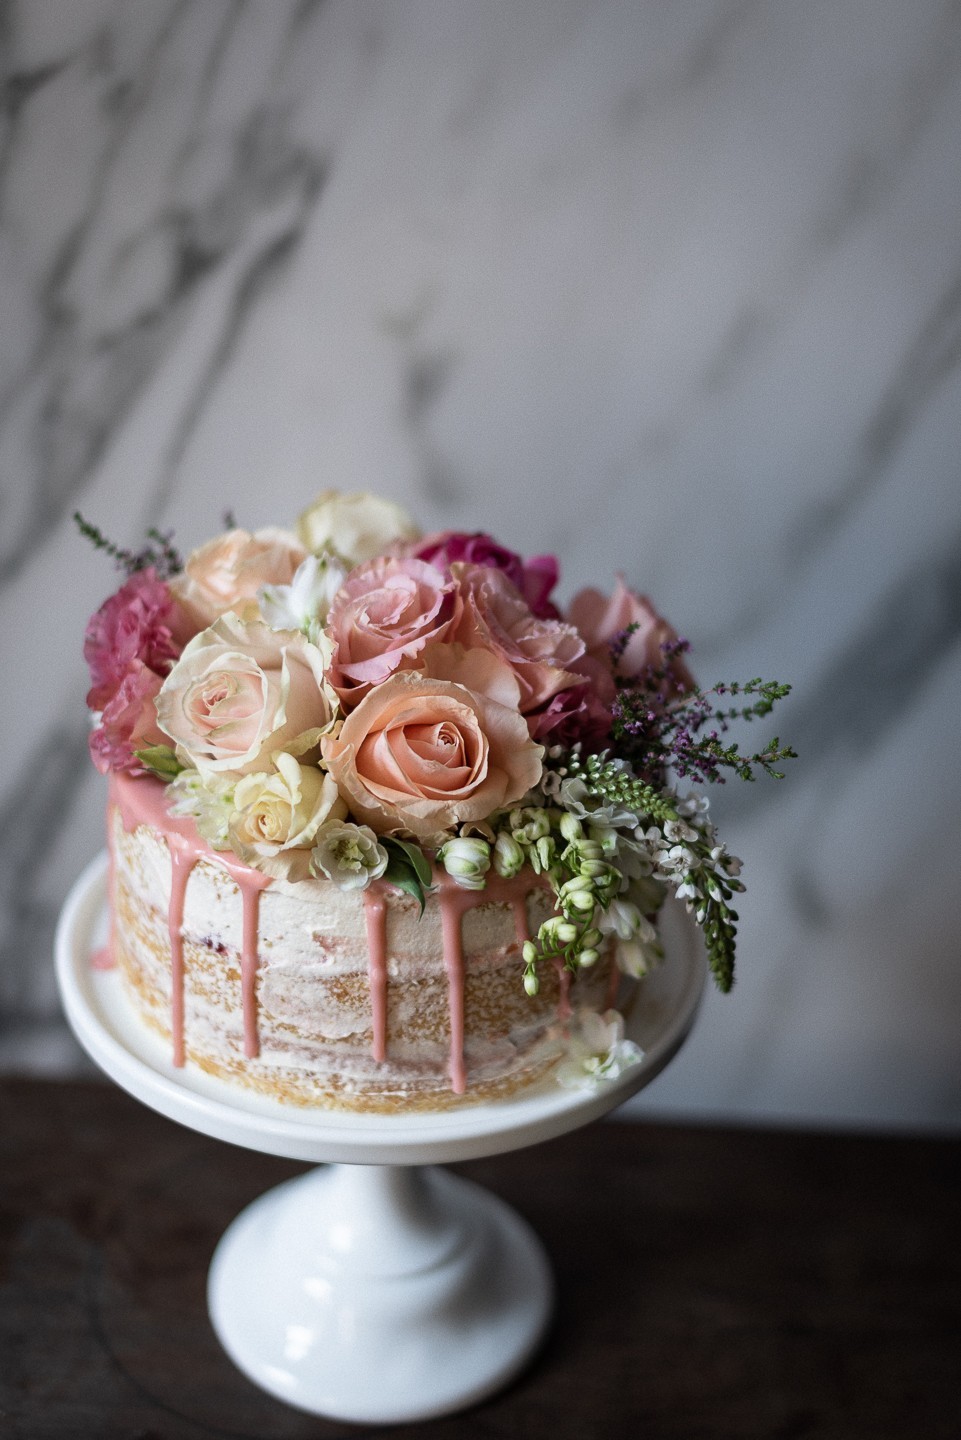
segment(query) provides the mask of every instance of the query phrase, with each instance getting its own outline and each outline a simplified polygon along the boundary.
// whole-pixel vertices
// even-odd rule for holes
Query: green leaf
[[[388,854],[388,865],[383,877],[385,881],[413,897],[419,904],[421,917],[424,911],[427,893],[430,888],[432,877],[431,867],[422,850],[415,844],[392,837],[383,837],[382,842]]]
[[[163,745],[158,745],[135,752],[137,759],[164,782],[169,782],[182,772],[185,767],[179,762],[173,749]]]

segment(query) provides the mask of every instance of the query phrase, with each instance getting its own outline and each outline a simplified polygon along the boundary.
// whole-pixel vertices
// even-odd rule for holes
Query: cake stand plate
[[[229,1355],[252,1380],[277,1397],[305,1411],[363,1423],[402,1423],[457,1411],[502,1387],[530,1359],[548,1324],[554,1294],[550,1268],[538,1238],[518,1215],[494,1195],[436,1166],[520,1148],[565,1133],[605,1114],[652,1080],[674,1055],[691,1027],[702,994],[706,969],[697,933],[677,906],[665,918],[666,961],[644,982],[626,1019],[626,1035],[640,1046],[644,1058],[617,1078],[587,1090],[563,1090],[550,1078],[508,1100],[442,1111],[368,1115],[283,1105],[194,1069],[173,1067],[169,1044],[145,1026],[128,1002],[117,971],[96,969],[91,960],[106,937],[106,855],[101,855],[80,876],[63,907],[56,939],[57,977],[66,1014],[79,1041],[108,1076],[149,1107],[208,1136],[280,1156],[323,1165],[273,1190],[249,1206],[228,1228],[211,1261],[208,1297],[212,1324]]]

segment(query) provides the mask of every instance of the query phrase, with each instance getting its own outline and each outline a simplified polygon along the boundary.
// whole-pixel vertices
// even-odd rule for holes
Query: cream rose
[[[392,543],[418,540],[421,533],[404,510],[394,502],[363,492],[344,494],[335,490],[324,491],[296,521],[297,534],[306,548],[314,552],[332,549],[352,567],[383,553]]]
[[[345,721],[338,734],[325,736],[321,744],[324,758],[354,816],[379,834],[408,833],[425,844],[441,844],[457,824],[482,821],[497,809],[516,804],[541,777],[543,749],[531,741],[526,723],[518,711],[452,682],[405,672],[396,674],[369,693]]]
[[[204,629],[220,616],[255,600],[259,589],[266,585],[289,585],[307,553],[295,535],[280,528],[268,527],[251,533],[241,529],[233,529],[207,542],[188,557],[183,572],[170,580],[169,588],[179,603],[194,632]]]
[[[317,747],[321,734],[334,720],[334,705],[326,687],[323,654],[299,632],[271,630],[261,621],[245,621],[233,613],[223,616],[189,643],[163,684],[156,702],[160,728],[174,741],[179,759],[206,775],[224,773],[248,774],[264,768],[270,756],[283,749],[302,755]]]
[[[272,773],[259,772],[244,776],[234,790],[234,810],[229,827],[230,846],[240,859],[269,875],[293,881],[304,879],[309,875],[310,852],[320,827],[329,819],[342,819],[347,812],[333,779],[316,766],[302,765],[291,755],[281,752],[275,756],[275,769]]]

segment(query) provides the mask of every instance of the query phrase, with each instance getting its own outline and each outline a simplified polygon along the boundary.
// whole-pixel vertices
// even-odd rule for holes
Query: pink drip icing
[[[270,878],[233,857],[212,850],[198,834],[190,818],[170,816],[164,801],[165,786],[150,778],[131,779],[115,773],[110,780],[110,800],[117,808],[128,833],[143,823],[165,834],[171,861],[171,893],[168,916],[171,956],[171,1025],[174,1066],[184,1065],[184,968],[182,931],[187,880],[198,860],[203,856],[221,865],[237,885],[242,897],[243,917],[241,964],[241,989],[245,1056],[255,1058],[259,1053],[256,993],[260,893],[270,884]]]
[[[571,973],[565,964],[562,958],[558,958],[555,963],[558,976],[559,988],[558,1009],[557,1007],[558,1018],[563,1021],[569,1019],[572,1013],[572,1009],[570,1001]]]
[[[171,1026],[173,1046],[173,1065],[181,1068],[185,1062],[184,1029],[184,997],[183,918],[187,882],[195,861],[187,848],[182,848],[178,842],[179,837],[169,836],[168,841],[172,870],[168,923],[171,957]]]
[[[464,1050],[465,985],[462,933],[462,917],[466,910],[473,907],[470,892],[456,889],[455,884],[445,876],[440,882],[440,898],[445,968],[448,976],[450,1029],[450,1048],[449,1071],[452,1089],[455,1094],[463,1094],[466,1089],[466,1069]]]
[[[386,926],[386,896],[377,884],[364,891],[365,916],[368,946],[368,968],[373,1032],[372,1049],[373,1057],[378,1063],[386,1059],[387,1005]]]
[[[111,945],[107,944],[99,948],[92,953],[90,957],[90,963],[92,968],[98,971],[106,971],[113,968],[114,963]]]

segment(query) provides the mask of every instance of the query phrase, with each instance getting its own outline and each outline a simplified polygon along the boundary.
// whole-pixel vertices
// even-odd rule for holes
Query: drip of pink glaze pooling
[[[184,1006],[183,918],[187,879],[200,857],[211,859],[227,871],[241,892],[243,908],[241,967],[241,987],[245,1056],[255,1058],[259,1053],[256,994],[258,964],[259,897],[271,879],[232,857],[213,851],[199,835],[191,819],[170,815],[164,802],[165,786],[149,778],[130,779],[116,774],[111,777],[111,801],[117,808],[128,833],[143,823],[165,834],[171,861],[171,892],[168,916],[171,956],[171,1026],[174,1066],[183,1067],[185,1057]]]
[[[449,1071],[452,1089],[455,1094],[463,1094],[466,1089],[466,1069],[464,1049],[465,982],[462,934],[462,918],[465,911],[473,906],[470,893],[457,889],[456,884],[444,876],[439,882],[445,970],[448,978],[450,1029],[450,1048]]]
[[[386,1059],[387,1005],[386,918],[386,897],[379,885],[374,884],[364,892],[365,917],[368,947],[368,967],[373,1039],[372,1052],[375,1061],[380,1062]]]

